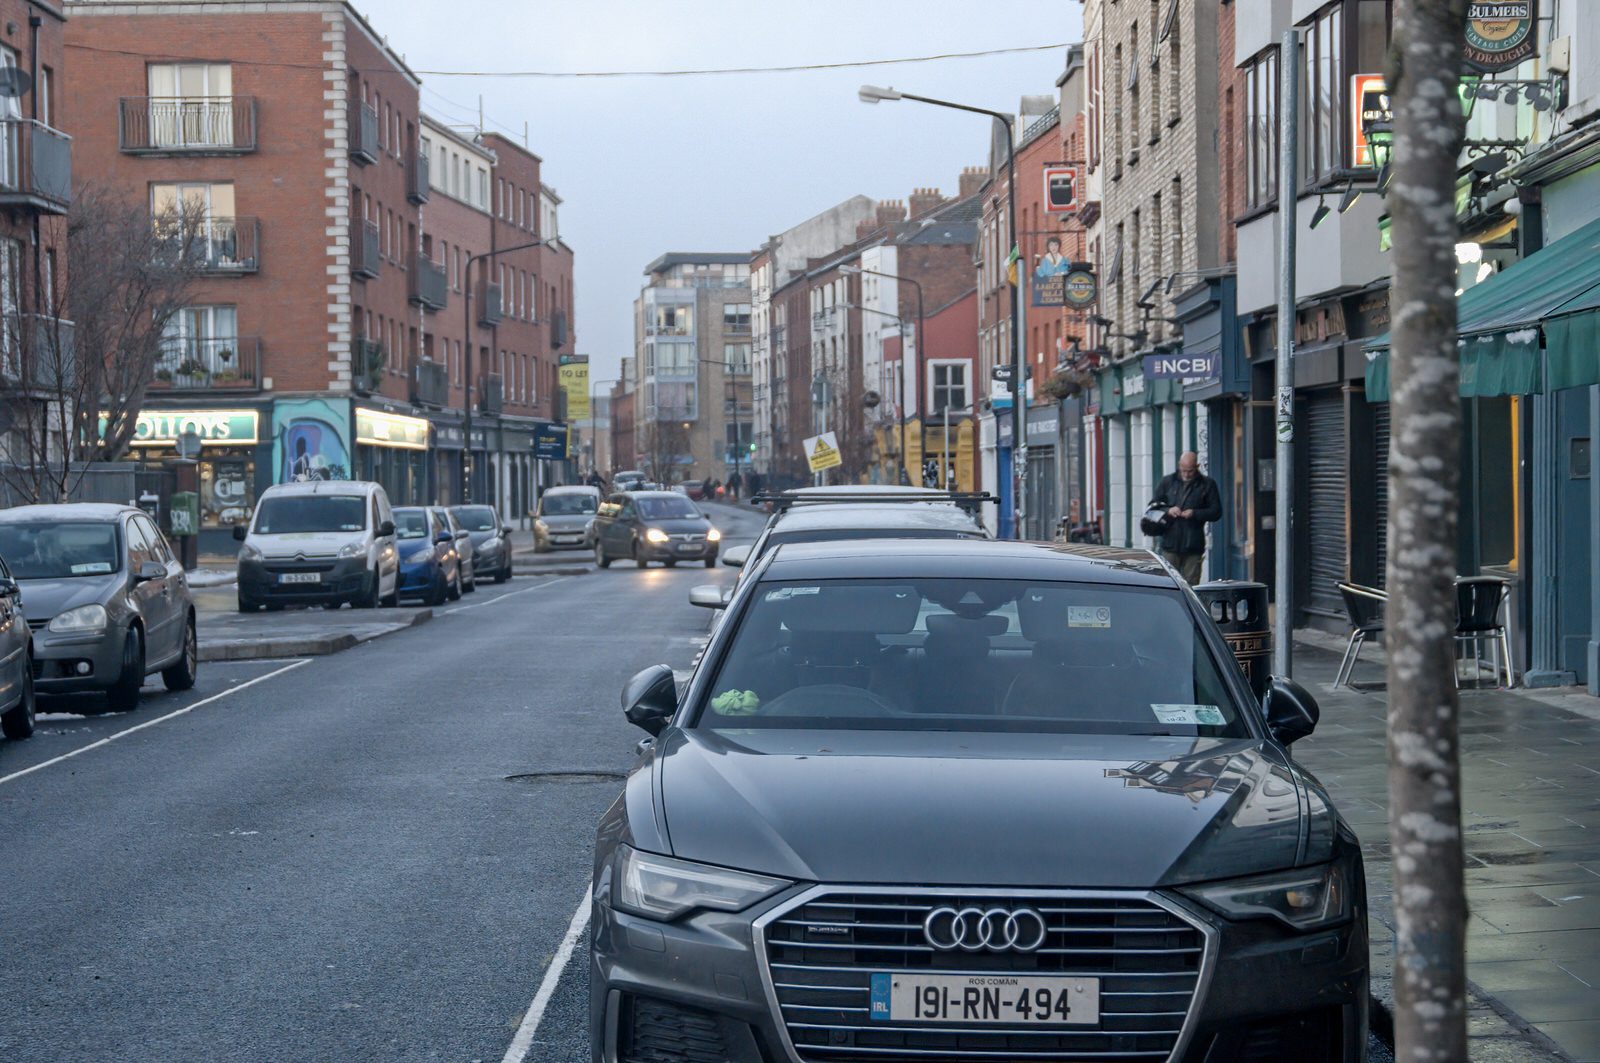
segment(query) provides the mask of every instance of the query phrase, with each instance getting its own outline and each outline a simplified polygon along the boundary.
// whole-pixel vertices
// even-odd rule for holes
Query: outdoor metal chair
[[[1476,685],[1481,675],[1481,648],[1485,641],[1489,642],[1493,674],[1498,685],[1502,674],[1502,659],[1504,663],[1505,686],[1514,686],[1512,660],[1506,624],[1499,616],[1509,593],[1509,584],[1502,578],[1491,576],[1457,578],[1457,624],[1454,634],[1458,665],[1461,658],[1461,644],[1471,642],[1473,651],[1473,678]],[[1460,686],[1460,672],[1456,668],[1456,686]]]
[[[1384,590],[1346,582],[1337,583],[1351,626],[1351,631],[1346,651],[1334,684],[1335,688],[1347,684],[1359,656],[1360,651],[1367,639],[1381,637],[1384,629],[1384,616],[1388,595]]]

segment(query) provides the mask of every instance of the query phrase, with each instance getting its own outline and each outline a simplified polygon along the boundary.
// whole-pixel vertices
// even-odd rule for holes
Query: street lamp
[[[1017,483],[1013,485],[1011,476],[1002,476],[1000,484],[1001,499],[1000,538],[1022,537],[1026,474],[1026,386],[1023,375],[1020,268],[1018,282],[1011,285],[1009,344],[1010,348],[1012,405],[1012,467]],[[861,85],[857,95],[863,103],[874,104],[886,101],[910,100],[935,106],[984,115],[1002,123],[1006,132],[1007,215],[1009,247],[1008,256],[1018,252],[1016,209],[1015,154],[1014,117],[999,111],[902,92],[891,87]]]
[[[503,254],[543,246],[548,243],[547,239],[541,238],[533,241],[469,256],[464,267],[463,278],[464,349],[465,391],[463,432],[464,442],[461,471],[462,493],[461,503],[468,504],[472,502],[471,483],[474,469],[471,457],[474,381],[471,306],[473,291],[471,272],[473,263],[486,261]]]
[[[742,374],[734,372],[733,367],[725,360],[700,358],[696,361],[701,364],[722,366],[726,378],[724,383],[732,383],[733,424],[735,429],[734,456],[734,474],[744,480],[740,471],[742,443],[738,408],[738,382],[737,377]],[[752,420],[752,438],[754,433]]]
[[[915,344],[916,355],[915,364],[916,384],[919,409],[921,403],[923,380],[924,297],[922,284],[915,279],[850,265],[839,266],[840,273],[870,275],[912,285],[916,289],[917,309]],[[900,428],[899,476],[902,484],[910,484],[905,463],[907,441],[906,426],[908,407],[905,398],[904,345],[902,342],[902,371],[901,388],[902,412]],[[878,102],[874,99],[866,102]]]

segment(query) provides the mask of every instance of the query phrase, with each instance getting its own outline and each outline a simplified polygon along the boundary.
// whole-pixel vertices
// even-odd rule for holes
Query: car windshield
[[[499,525],[494,509],[488,506],[464,506],[451,509],[459,523],[468,530],[474,532],[487,532],[496,531]]]
[[[700,511],[685,497],[645,497],[637,499],[636,504],[640,516],[646,520],[695,518],[700,516]]]
[[[593,514],[596,510],[596,497],[587,493],[563,493],[561,494],[546,494],[541,501],[541,515],[558,516]]]
[[[362,531],[366,526],[367,501],[365,496],[346,494],[314,495],[272,495],[262,500],[257,510],[254,530],[255,534],[282,534]]]
[[[1178,591],[1090,584],[964,579],[906,579],[761,583],[738,618],[738,631],[716,667],[693,726],[706,728],[861,729],[1249,737],[1249,730]]]
[[[429,537],[429,520],[425,510],[410,508],[397,508],[393,511],[397,538],[401,540],[410,540],[423,539]]]
[[[121,568],[116,524],[110,521],[0,525],[0,553],[17,579],[55,579],[109,574]]]

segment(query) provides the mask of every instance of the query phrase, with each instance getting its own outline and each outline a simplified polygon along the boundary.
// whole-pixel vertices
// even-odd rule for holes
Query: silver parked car
[[[457,557],[457,579],[452,598],[459,598],[462,593],[470,593],[476,591],[476,576],[477,570],[474,544],[471,534],[456,518],[450,507],[442,506],[428,507],[449,530],[455,542]]]
[[[198,662],[195,608],[182,565],[150,517],[140,509],[113,504],[80,503],[18,507],[0,512],[0,550],[21,592],[23,612],[31,629],[34,680],[40,693],[105,692],[110,711],[136,709],[145,676],[159,671],[168,690],[187,690],[195,684]]]
[[[512,578],[512,558],[511,529],[503,522],[495,509],[488,505],[462,505],[449,508],[459,524],[469,532],[473,548],[474,576],[481,575],[499,584]]]
[[[30,631],[23,613],[21,589],[0,557],[0,732],[8,739],[18,740],[30,737],[34,733],[36,713]]]
[[[542,553],[561,548],[589,549],[591,545],[594,521],[601,497],[597,488],[585,485],[563,485],[549,488],[539,497],[534,524],[535,552]]]

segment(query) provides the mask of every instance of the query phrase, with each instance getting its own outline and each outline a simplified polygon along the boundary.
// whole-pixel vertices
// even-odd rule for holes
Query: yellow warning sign
[[[811,472],[819,472],[842,465],[842,459],[839,452],[835,432],[825,432],[818,436],[806,438],[803,443]]]

